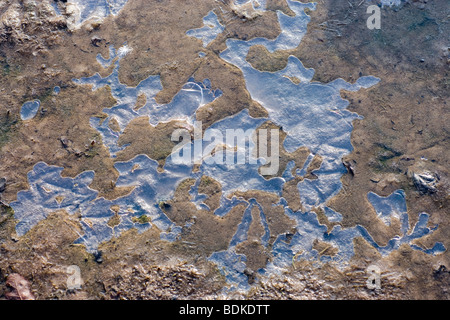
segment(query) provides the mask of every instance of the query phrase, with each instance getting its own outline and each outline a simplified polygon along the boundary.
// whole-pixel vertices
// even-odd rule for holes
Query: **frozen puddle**
[[[263,231],[258,243],[269,249],[269,239],[276,238],[270,248],[270,261],[258,274],[277,273],[291,265],[294,260],[333,262],[339,267],[344,267],[354,254],[353,241],[356,237],[362,237],[384,256],[405,244],[431,255],[439,254],[446,249],[438,242],[430,249],[422,248],[414,244],[414,240],[432,233],[436,229],[427,227],[429,214],[421,213],[415,226],[410,226],[408,212],[403,190],[398,190],[388,197],[381,197],[371,192],[366,196],[382,222],[388,227],[395,218],[401,222],[401,234],[390,240],[386,246],[380,246],[362,225],[346,229],[337,224],[329,234],[311,208],[321,207],[329,221],[339,223],[343,218],[341,214],[329,208],[326,203],[342,189],[340,179],[346,171],[341,158],[352,151],[351,139],[352,121],[362,117],[347,110],[348,102],[340,97],[341,90],[357,91],[377,84],[381,80],[374,77],[362,77],[351,83],[338,79],[329,83],[311,82],[315,70],[305,68],[300,60],[291,56],[285,69],[275,72],[262,72],[253,68],[245,59],[252,45],[264,45],[270,52],[298,47],[310,19],[303,10],[315,10],[315,4],[287,0],[295,16],[290,17],[278,11],[281,33],[275,40],[259,38],[248,41],[227,39],[227,48],[219,57],[240,69],[245,79],[246,87],[252,98],[268,110],[268,118],[254,118],[245,110],[215,123],[207,129],[204,136],[184,145],[165,160],[164,172],[157,171],[158,163],[142,154],[127,162],[119,162],[114,165],[120,174],[116,186],[134,186],[133,190],[129,195],[113,200],[98,199],[97,192],[88,187],[94,177],[94,172],[85,172],[74,178],[61,178],[62,169],[39,162],[28,175],[30,189],[18,193],[17,201],[11,203],[18,221],[16,228],[18,234],[23,235],[54,210],[63,209],[70,214],[80,212],[83,231],[77,242],[85,245],[88,251],[95,252],[100,244],[132,228],[142,231],[155,226],[162,231],[161,240],[176,241],[186,226],[174,224],[159,207],[160,202],[171,199],[179,183],[188,178],[196,180],[190,192],[191,197],[198,209],[212,211],[204,202],[206,196],[199,193],[198,188],[202,176],[208,176],[221,183],[222,189],[220,205],[212,214],[225,217],[235,206],[245,204],[246,208],[227,249],[213,254],[208,258],[217,264],[234,288],[249,289],[248,279],[244,272],[246,268],[246,255],[236,253],[236,246],[247,240],[253,212],[258,212]],[[91,85],[93,90],[108,86],[117,102],[113,107],[104,109],[108,119],[91,118],[90,123],[101,135],[112,157],[127,146],[118,147],[118,139],[130,122],[137,117],[148,116],[150,125],[155,126],[163,122],[179,120],[190,126],[195,126],[195,113],[199,108],[221,98],[221,88],[213,88],[209,80],[198,82],[190,79],[167,105],[159,105],[154,98],[162,88],[159,76],[150,76],[135,87],[129,87],[119,82],[120,61],[131,49],[126,44],[117,49],[110,47],[109,57],[98,56],[97,60],[105,68],[114,64],[113,73],[103,78],[98,74],[73,81],[80,85]],[[269,119],[288,133],[283,145],[289,153],[306,146],[311,153],[302,168],[292,172],[295,162],[289,162],[281,177],[266,179],[260,175],[261,159],[252,159],[252,153],[238,148],[233,151],[238,159],[242,157],[250,161],[245,164],[218,164],[206,150],[211,151],[211,141],[206,138],[212,132],[225,136],[227,129],[255,130]],[[263,206],[255,200],[232,197],[233,192],[258,190],[278,195],[284,214],[297,222],[294,235],[271,234]],[[322,164],[314,173],[318,179],[304,179],[297,185],[304,211],[294,212],[281,196],[284,184],[296,175],[303,176],[316,155],[322,157]],[[187,35],[201,39],[205,47],[224,30],[216,15],[212,11],[203,19],[204,27],[187,31]],[[249,6],[259,12],[265,8],[265,1],[234,1],[235,6]],[[313,248],[317,239],[336,249],[336,255],[328,255]],[[31,104],[23,109],[23,116],[28,118],[39,105]],[[145,95],[147,103],[136,111],[135,107],[139,95]],[[120,128],[118,132],[111,130],[107,124],[113,119],[117,121]],[[120,220],[114,226],[108,222],[117,214]],[[192,159],[200,164],[194,172]],[[88,1],[85,6],[92,9],[92,3]],[[254,146],[248,141],[248,147],[253,151]],[[85,8],[85,17],[91,14]],[[184,159],[182,154],[193,155]]]
[[[223,32],[225,28],[221,25],[216,14],[212,10],[203,20],[204,26],[200,28],[187,31],[187,35],[201,39],[204,47],[207,47],[219,34]]]
[[[20,114],[21,120],[29,120],[35,117],[39,109],[40,105],[40,101],[38,100],[32,100],[34,101],[29,101],[24,103],[21,108]]]

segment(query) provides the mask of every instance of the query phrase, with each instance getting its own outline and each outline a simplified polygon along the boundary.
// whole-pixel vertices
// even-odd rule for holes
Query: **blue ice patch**
[[[34,101],[29,101],[24,103],[21,108],[20,112],[20,116],[23,121],[29,120],[35,117],[39,109],[40,105],[40,101],[38,100],[32,100]]]

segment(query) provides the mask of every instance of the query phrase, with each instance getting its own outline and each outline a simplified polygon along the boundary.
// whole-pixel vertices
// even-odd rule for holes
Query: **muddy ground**
[[[133,51],[121,61],[120,76],[122,82],[133,87],[150,75],[159,74],[164,88],[157,96],[158,103],[167,103],[191,76],[200,81],[209,77],[213,87],[223,90],[223,96],[196,115],[206,126],[248,107],[252,116],[263,116],[267,112],[249,97],[241,71],[218,58],[227,38],[277,37],[276,9],[291,14],[284,0],[270,0],[267,13],[250,20],[240,19],[225,1],[130,1],[116,18],[108,17],[101,23],[85,23],[80,29],[70,30],[65,17],[52,14],[47,2],[8,0],[0,5],[0,177],[6,177],[6,189],[1,193],[0,224],[0,299],[5,297],[7,275],[16,272],[28,279],[36,299],[196,299],[223,298],[222,289],[227,285],[224,277],[207,258],[212,252],[226,248],[246,207],[239,206],[222,219],[197,209],[189,200],[189,179],[181,184],[165,211],[172,221],[182,224],[196,217],[193,227],[183,233],[180,241],[170,243],[159,241],[159,231],[154,228],[141,234],[131,230],[100,246],[101,256],[88,254],[82,246],[72,244],[81,228],[79,217],[57,211],[22,237],[16,236],[13,211],[6,204],[15,200],[18,191],[27,189],[27,174],[38,161],[64,167],[63,175],[73,177],[86,170],[95,170],[95,178],[91,187],[107,198],[115,198],[131,190],[114,187],[118,175],[113,162],[127,160],[143,153],[163,164],[172,147],[170,133],[177,124],[171,123],[152,128],[145,117],[130,124],[120,142],[131,145],[115,160],[110,158],[98,132],[89,125],[89,117],[105,117],[101,110],[115,104],[107,88],[93,92],[88,86],[76,86],[71,79],[112,72],[104,69],[95,61],[97,53],[107,56],[110,43],[118,46],[126,41]],[[385,197],[400,187],[405,190],[411,226],[419,212],[430,213],[429,227],[440,225],[436,231],[415,244],[428,249],[437,241],[450,248],[449,185],[449,66],[449,8],[446,0],[410,1],[398,8],[382,8],[382,29],[369,31],[366,26],[368,1],[345,1],[319,0],[316,10],[308,13],[311,17],[308,32],[297,49],[271,53],[259,47],[253,47],[246,59],[257,69],[274,71],[284,68],[289,55],[296,55],[307,68],[315,68],[315,81],[328,82],[340,77],[351,82],[365,74],[381,78],[381,83],[368,90],[341,93],[350,102],[349,109],[365,118],[354,122],[352,141],[355,150],[344,159],[354,169],[342,177],[343,189],[329,205],[344,216],[342,226],[349,227],[361,224],[381,246],[400,231],[399,221],[387,229],[377,218],[367,199],[369,190]],[[450,262],[448,252],[433,257],[405,246],[384,258],[360,237],[355,241],[355,255],[347,269],[342,271],[330,264],[295,262],[283,277],[258,278],[249,292],[231,295],[225,298],[276,299],[446,299],[450,298]],[[255,239],[262,233],[255,218],[248,240],[237,249],[247,255],[249,282],[255,281],[254,273],[268,261],[264,249]],[[274,203],[273,195],[250,192],[238,196],[257,199],[267,210],[272,234],[290,233],[294,225]],[[202,18],[213,8],[226,28],[224,32],[205,49],[200,40],[184,35],[187,30],[203,26]],[[421,193],[412,182],[411,175],[424,170],[437,173],[440,179],[437,192]],[[220,184],[205,177],[200,186],[209,207],[217,206],[221,193]],[[366,288],[366,267],[375,263],[382,268],[382,290],[373,291]],[[33,121],[20,121],[20,106],[30,99],[41,99],[41,108]],[[66,268],[70,265],[80,266],[83,282],[81,290],[68,290]],[[299,195],[294,190],[298,181],[294,180],[285,187],[284,195],[292,209],[300,209]],[[307,153],[301,150],[294,155],[281,152],[283,165],[295,157],[300,167]],[[333,225],[317,208],[319,219],[331,229]],[[57,98],[52,94],[53,86],[61,86],[61,91]],[[333,250],[317,243],[317,251]],[[18,13],[18,23],[10,19],[12,13]],[[206,59],[197,58],[200,51],[206,52]],[[148,148],[150,138],[154,147]]]

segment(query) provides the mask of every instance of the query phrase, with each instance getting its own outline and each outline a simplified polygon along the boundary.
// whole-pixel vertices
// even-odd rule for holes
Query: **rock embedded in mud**
[[[98,262],[96,263],[101,264],[103,261],[103,257],[102,259],[103,253],[103,252],[99,250],[100,251],[95,252],[94,254],[94,258],[95,262]]]
[[[96,47],[99,47],[102,40],[103,39],[97,36],[95,36],[91,38],[91,44]]]
[[[69,139],[65,136],[62,136],[60,139],[61,143],[64,148],[68,148],[72,146],[73,145],[73,141]]]
[[[438,176],[428,171],[422,171],[424,172],[416,173],[412,172],[411,176],[414,184],[417,189],[422,193],[426,194],[427,193],[435,193],[437,190],[437,184],[439,180]]]
[[[353,176],[355,175],[355,169],[353,164],[349,161],[343,161],[343,164],[347,170],[350,175]]]

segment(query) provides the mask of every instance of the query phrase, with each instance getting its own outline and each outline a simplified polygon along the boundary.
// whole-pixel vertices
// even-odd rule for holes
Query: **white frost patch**
[[[118,57],[122,58],[126,56],[128,54],[133,50],[132,48],[125,44],[124,46],[120,47],[117,53]]]

